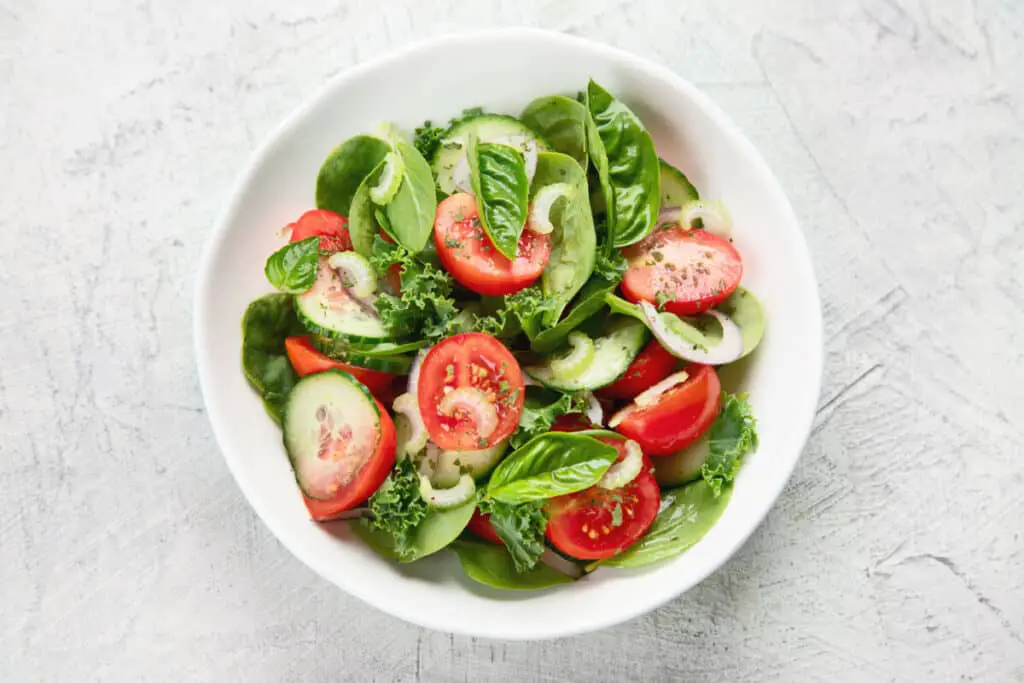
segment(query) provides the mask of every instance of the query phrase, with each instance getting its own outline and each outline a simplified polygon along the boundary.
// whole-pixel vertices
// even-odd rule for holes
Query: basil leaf
[[[525,572],[518,572],[512,557],[504,546],[461,540],[457,540],[450,546],[456,553],[465,574],[474,581],[493,588],[507,590],[537,590],[573,582],[572,578],[545,565],[540,564]]]
[[[534,352],[541,354],[548,354],[554,351],[564,343],[570,333],[592,316],[599,312],[606,305],[605,297],[616,289],[619,280],[611,280],[598,276],[593,276],[584,286],[568,314],[553,326],[543,330],[532,339],[531,347]]]
[[[426,245],[431,236],[436,212],[437,200],[432,172],[428,163],[417,149],[393,129],[389,129],[387,140],[392,150],[400,157],[402,164],[402,179],[398,190],[393,199],[384,207],[389,233],[399,244],[414,253],[420,252]]]
[[[587,130],[589,150],[598,174],[608,214],[609,246],[623,247],[643,239],[655,225],[659,209],[660,177],[659,159],[650,135],[636,115],[623,104],[591,79],[587,87],[586,102],[589,116]]]
[[[695,545],[715,524],[727,506],[731,495],[731,489],[719,496],[707,482],[698,481],[681,488],[663,492],[661,510],[648,531],[639,541],[619,555],[603,561],[602,565],[621,567],[640,567],[679,555]]]
[[[551,432],[537,436],[505,458],[492,473],[486,492],[486,497],[508,503],[518,503],[549,498],[582,490],[596,483],[617,457],[617,450],[591,437],[568,433]]]
[[[552,233],[552,251],[542,275],[542,288],[551,305],[544,318],[545,325],[552,326],[558,323],[564,309],[586,283],[594,268],[596,256],[596,233],[589,205],[586,174],[581,166],[569,156],[553,152],[540,152],[538,156],[537,168],[531,190],[532,197],[544,187],[554,183],[568,183],[572,189],[567,199],[556,203],[552,210],[552,221],[555,227]]]
[[[757,448],[758,440],[756,429],[756,421],[744,394],[734,395],[723,392],[721,409],[708,433],[708,455],[702,467],[701,475],[717,496],[721,491],[723,484],[732,482],[738,472],[743,456]]]
[[[489,521],[494,530],[502,540],[512,559],[517,571],[524,572],[536,566],[545,546],[544,541],[547,519],[543,510],[543,501],[535,501],[514,505],[491,500],[482,500],[479,506],[481,511],[489,515]]]
[[[350,529],[377,553],[387,558],[404,563],[412,562],[432,554],[452,544],[465,529],[475,509],[475,501],[471,500],[457,507],[445,510],[430,509],[410,535],[400,553],[393,536],[377,527],[371,521],[363,519],[350,521]]]
[[[527,218],[529,187],[524,156],[522,152],[510,146],[496,143],[478,142],[475,136],[471,136],[468,142],[467,159],[469,163],[471,186],[476,197],[481,224],[497,250],[511,260],[515,260],[519,240]]]
[[[526,388],[523,410],[517,430],[510,439],[510,446],[517,448],[536,436],[548,432],[556,419],[562,415],[572,413],[585,413],[588,401],[579,393],[564,393],[540,387],[531,386]]]
[[[317,235],[297,242],[290,243],[273,253],[268,259],[265,266],[265,274],[269,282],[280,291],[292,294],[300,294],[311,288],[317,279],[320,239]]]
[[[358,188],[369,174],[384,158],[388,150],[388,144],[375,137],[364,135],[357,135],[345,141],[331,151],[321,166],[316,181],[315,199],[317,208],[330,210],[343,216],[349,217],[351,205]]]
[[[536,132],[549,143],[555,151],[572,157],[585,169],[588,163],[586,132],[587,110],[579,101],[560,95],[536,98],[525,108],[519,117],[522,122]]]
[[[372,254],[373,242],[378,233],[380,228],[375,216],[374,206],[370,198],[369,191],[383,169],[384,164],[383,160],[364,177],[356,190],[351,201],[348,227],[354,250],[365,258],[369,258]]]
[[[305,334],[293,310],[293,296],[285,294],[276,293],[266,295],[250,303],[242,317],[242,365],[245,376],[250,384],[261,396],[268,414],[280,425],[285,399],[298,378],[286,354],[284,343],[287,337]]]

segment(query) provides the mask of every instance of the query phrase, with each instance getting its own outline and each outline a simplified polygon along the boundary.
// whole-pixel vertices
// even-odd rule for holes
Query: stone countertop
[[[565,680],[816,681],[1024,680],[1024,451],[1024,70],[1024,4],[1016,0],[691,1],[521,0],[466,2],[293,0],[0,2],[0,252],[0,576],[0,679],[7,681],[561,681]],[[735,559],[685,596],[646,617],[594,634],[547,643],[504,643],[424,631],[377,612],[318,578],[280,545],[251,512],[220,457],[202,406],[191,349],[191,294],[197,259],[227,192],[257,144],[299,103],[340,70],[415,40],[453,30],[523,24],[554,28],[604,41],[663,62],[708,92],[753,140],[788,191],[812,250],[824,309],[827,353],[823,394],[812,437],[787,491]]]

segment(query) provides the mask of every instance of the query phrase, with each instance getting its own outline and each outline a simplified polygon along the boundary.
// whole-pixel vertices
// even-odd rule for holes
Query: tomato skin
[[[331,358],[320,352],[313,346],[309,338],[304,335],[285,338],[285,347],[290,363],[300,377],[333,369],[340,369],[349,373],[370,390],[373,395],[390,403],[393,398],[393,383],[395,379],[394,374],[354,366]]]
[[[483,513],[477,508],[474,513],[467,526],[468,530],[484,540],[497,544],[503,544],[503,542],[494,529],[491,523],[489,514]]]
[[[652,456],[670,455],[695,441],[711,426],[719,411],[721,398],[721,383],[712,365],[689,364],[685,369],[689,376],[684,383],[666,391],[655,404],[644,408],[636,408],[616,427],[617,431],[640,445],[645,454]]]
[[[579,413],[567,413],[557,417],[551,426],[550,431],[555,432],[571,432],[584,431],[599,428],[592,424],[586,415]]]
[[[662,305],[665,310],[680,315],[693,315],[707,310],[724,301],[738,287],[743,271],[742,259],[730,241],[703,230],[685,230],[679,226],[657,231],[638,243],[622,250],[629,264],[621,286],[624,297],[633,302],[644,300],[657,304],[659,292],[670,296]]]
[[[607,398],[621,400],[631,400],[642,392],[671,374],[679,362],[677,358],[662,347],[656,339],[651,341],[641,351],[631,363],[624,374],[612,384],[596,391],[595,394],[600,398]]]
[[[608,490],[595,486],[579,492],[553,498],[546,506],[549,518],[546,534],[549,541],[561,552],[579,560],[598,560],[612,557],[637,541],[648,529],[657,515],[660,504],[660,490],[645,457],[645,467],[633,481],[620,489]],[[619,449],[619,460],[624,456],[624,441],[601,436],[600,440]],[[613,511],[617,505],[620,509],[620,523],[616,527]]]
[[[498,252],[480,224],[475,198],[467,193],[457,193],[446,198],[437,207],[434,229],[434,240],[439,259],[446,270],[462,285],[475,292],[485,295],[505,295],[519,291],[533,284],[543,272],[551,253],[551,237],[524,229],[519,240],[516,259],[510,260]]]
[[[368,499],[382,484],[395,465],[396,447],[396,432],[392,419],[383,405],[375,399],[380,416],[381,436],[376,450],[364,464],[355,478],[344,487],[340,489],[335,497],[328,501],[312,499],[303,494],[303,499],[312,519],[321,522],[330,521],[337,518],[341,513],[354,508]]]
[[[472,332],[452,336],[433,346],[423,359],[420,369],[417,397],[424,423],[431,439],[444,450],[474,450],[492,447],[512,434],[518,426],[525,398],[525,385],[522,371],[514,356],[500,341],[487,334]],[[486,394],[499,416],[495,430],[484,438],[477,434],[475,424],[467,418],[442,414],[438,405],[448,390],[462,387],[475,388]]]
[[[329,252],[348,251],[354,249],[348,229],[348,222],[347,218],[328,210],[322,209],[315,209],[303,213],[298,220],[287,227],[291,229],[290,242],[295,242],[315,236],[320,236],[320,250]]]

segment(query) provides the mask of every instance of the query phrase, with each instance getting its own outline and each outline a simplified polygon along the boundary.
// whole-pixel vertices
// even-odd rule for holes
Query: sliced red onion
[[[711,365],[720,365],[731,362],[741,357],[743,348],[741,332],[736,324],[727,316],[715,310],[710,310],[705,313],[715,317],[722,327],[722,337],[718,344],[713,347],[705,349],[684,338],[669,328],[664,317],[674,315],[669,313],[660,314],[650,302],[640,301],[639,306],[653,334],[664,348],[677,357],[694,362]],[[685,325],[686,323],[677,319],[679,323]]]
[[[575,563],[563,557],[551,549],[546,547],[538,560],[543,564],[554,570],[566,575],[573,579],[578,579],[583,575],[583,571],[581,567]]]
[[[611,490],[622,488],[634,480],[640,473],[643,467],[643,453],[638,443],[632,440],[627,440],[625,444],[626,453],[624,458],[610,467],[596,484],[600,488]]]
[[[586,399],[587,403],[586,415],[592,424],[597,425],[603,424],[603,409],[600,403],[594,394],[588,391],[584,393],[584,398]]]
[[[684,371],[680,371],[670,375],[664,379],[658,382],[639,394],[634,399],[635,404],[641,407],[647,407],[655,402],[663,393],[677,385],[684,383],[688,378],[688,373]]]
[[[421,367],[423,360],[429,351],[431,347],[426,347],[418,351],[411,367],[408,380],[407,391],[418,399],[418,383]]]
[[[659,213],[659,223],[679,223],[688,228],[694,227],[694,222],[700,218],[704,230],[710,232],[727,239],[731,237],[732,229],[732,221],[731,216],[726,208],[721,202],[700,200],[693,200],[680,207],[663,207]]]
[[[626,406],[615,413],[608,421],[608,427],[614,429],[630,414],[636,410],[635,404],[631,403]]]
[[[438,407],[439,412],[446,415],[454,415],[457,410],[462,410],[470,415],[478,437],[485,439],[494,432],[498,424],[498,418],[497,409],[484,392],[474,387],[459,387],[445,394],[439,402]]]

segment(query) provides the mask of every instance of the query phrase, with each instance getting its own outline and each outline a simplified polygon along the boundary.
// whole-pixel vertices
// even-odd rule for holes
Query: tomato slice
[[[431,348],[422,361],[418,385],[418,401],[425,426],[431,438],[440,448],[448,450],[474,450],[492,447],[512,434],[518,426],[524,402],[524,378],[519,364],[506,347],[493,337],[482,333],[464,333],[447,338]],[[479,408],[475,413],[463,403],[449,408],[450,414],[445,412],[442,403],[448,393],[463,389],[470,390],[459,393],[475,401]],[[478,423],[478,418],[492,421],[486,434],[478,431],[484,425]]]
[[[292,366],[300,377],[325,371],[331,369],[340,369],[349,373],[369,389],[374,396],[389,403],[393,398],[393,388],[394,374],[364,368],[344,363],[319,352],[312,344],[308,337],[302,336],[285,338],[285,349]]]
[[[623,375],[612,384],[595,392],[598,397],[622,400],[631,400],[642,392],[671,374],[679,362],[677,358],[662,347],[657,340],[652,340],[633,360]]]
[[[687,380],[662,394],[653,405],[641,408],[631,403],[633,410],[618,424],[617,431],[638,443],[645,454],[652,456],[670,455],[697,440],[711,425],[718,414],[720,405],[721,385],[713,366],[690,364],[684,368],[688,375]]]
[[[663,305],[665,310],[680,315],[692,315],[709,309],[720,303],[735,291],[742,277],[743,267],[741,257],[730,241],[703,230],[684,230],[681,226],[655,232],[640,242],[622,250],[629,264],[622,283],[623,295],[632,302],[643,300]]]
[[[567,413],[557,417],[551,426],[550,431],[555,432],[572,432],[583,431],[597,428],[586,415],[579,413]]]
[[[347,226],[347,218],[328,210],[316,209],[305,212],[296,222],[288,225],[291,230],[290,242],[295,242],[315,236],[320,236],[320,250],[329,252],[348,251],[354,249]]]
[[[516,259],[510,260],[496,249],[481,225],[474,197],[466,193],[457,193],[446,198],[437,207],[434,229],[434,240],[439,257],[446,270],[462,285],[475,292],[485,295],[502,295],[514,293],[527,287],[540,277],[548,261],[551,251],[551,237],[524,229],[519,240]]]
[[[635,479],[624,487],[610,490],[595,486],[579,492],[553,498],[546,506],[549,518],[546,535],[549,541],[560,551],[572,557],[583,560],[597,560],[612,557],[637,541],[648,529],[657,515],[660,504],[660,491],[645,458],[645,467]],[[601,441],[618,448],[620,461],[625,455],[625,441],[608,437],[600,437]]]
[[[490,514],[482,513],[478,508],[474,513],[467,526],[468,530],[483,539],[496,544],[503,544],[502,540],[498,535],[490,522]]]
[[[303,495],[304,502],[313,520],[323,522],[338,518],[342,513],[355,507],[367,499],[379,488],[394,467],[396,451],[396,432],[392,419],[380,401],[376,401],[380,416],[381,435],[376,449],[364,462],[356,475],[329,500],[319,500]]]

